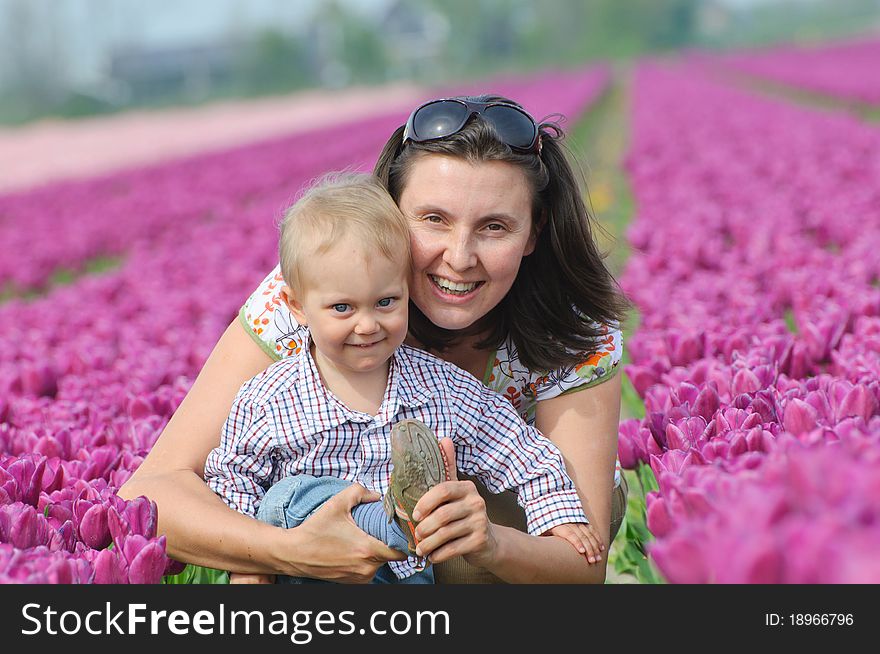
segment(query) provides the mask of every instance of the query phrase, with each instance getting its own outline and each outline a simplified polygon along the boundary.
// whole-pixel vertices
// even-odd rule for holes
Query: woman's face
[[[523,257],[531,253],[535,245],[531,216],[532,198],[526,174],[513,164],[496,161],[471,163],[458,158],[437,154],[424,154],[413,162],[399,202],[400,208],[410,221],[413,264],[409,297],[436,326],[451,330],[465,329],[483,317],[501,301],[513,285]]]

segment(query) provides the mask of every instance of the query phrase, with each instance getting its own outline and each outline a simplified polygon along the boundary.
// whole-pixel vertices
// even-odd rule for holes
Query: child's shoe
[[[384,504],[389,522],[396,520],[406,536],[410,553],[414,555],[417,542],[415,535],[416,522],[410,519],[414,508],[421,497],[432,487],[449,479],[447,462],[434,433],[422,422],[412,419],[407,419],[398,423],[393,427],[391,435],[391,456],[393,467],[391,474],[389,489],[384,498]]]

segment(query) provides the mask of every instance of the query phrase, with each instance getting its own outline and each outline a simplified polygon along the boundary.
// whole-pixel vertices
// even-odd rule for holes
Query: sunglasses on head
[[[500,140],[514,150],[522,152],[541,152],[538,127],[534,119],[522,109],[511,104],[500,102],[481,102],[455,98],[434,100],[417,107],[409,117],[403,133],[403,144],[409,141],[424,142],[445,138],[459,132],[473,115],[477,114],[494,128]]]

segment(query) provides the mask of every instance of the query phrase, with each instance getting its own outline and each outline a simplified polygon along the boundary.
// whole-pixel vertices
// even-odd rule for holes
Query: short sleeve
[[[285,283],[278,266],[264,279],[243,305],[239,312],[239,321],[259,346],[274,360],[279,360],[288,356],[299,354],[306,337],[305,328],[298,324],[282,299],[281,290]]]
[[[617,325],[600,325],[601,333],[597,340],[595,348],[579,353],[580,361],[531,378],[526,392],[533,397],[536,402],[553,398],[564,394],[581,390],[603,383],[619,372],[623,351],[623,340],[621,331]]]

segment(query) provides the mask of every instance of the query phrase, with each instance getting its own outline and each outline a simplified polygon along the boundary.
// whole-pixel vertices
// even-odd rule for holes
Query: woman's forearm
[[[577,553],[572,545],[560,538],[552,536],[540,537],[532,536],[513,528],[493,525],[497,545],[493,560],[484,567],[507,583],[536,583],[559,584],[567,583],[596,584],[604,583],[606,571],[606,554],[599,563],[589,564],[583,556]]]
[[[121,494],[128,498],[144,495],[155,501],[159,507],[158,533],[167,537],[167,549],[169,556],[182,562],[193,563],[212,568],[241,572],[274,574],[280,571],[272,553],[283,530],[231,510],[193,471],[168,471],[136,477],[129,481]],[[287,537],[294,540],[297,536],[292,532]]]
[[[227,507],[201,479],[206,455],[219,444],[221,427],[229,412],[233,399],[242,383],[271,364],[271,360],[254,342],[235,319],[218,342],[187,395],[139,468],[117,493],[126,500],[143,495],[158,503],[159,533],[166,535],[168,554],[180,561],[242,572],[280,572],[272,567],[271,553],[277,545],[280,530],[240,514]]]

